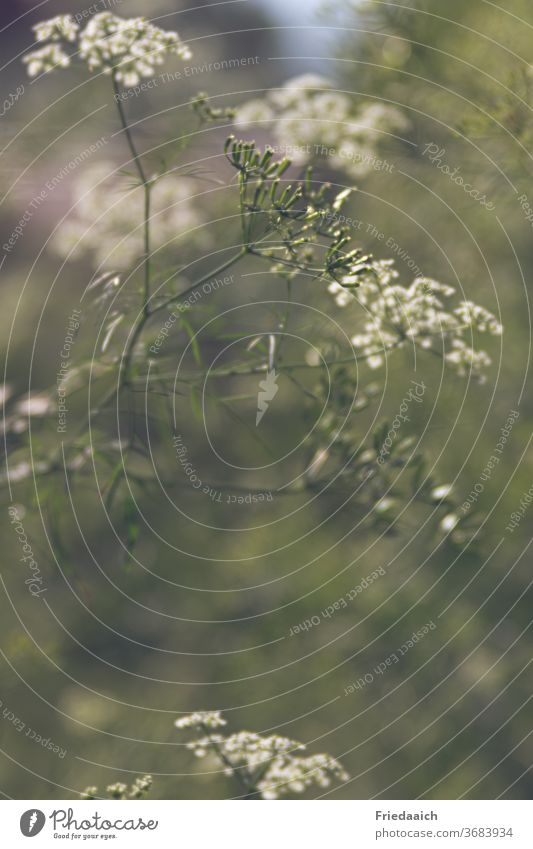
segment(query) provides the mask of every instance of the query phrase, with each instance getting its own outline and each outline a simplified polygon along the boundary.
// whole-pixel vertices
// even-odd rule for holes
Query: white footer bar
[[[409,849],[443,849],[447,847],[507,847],[511,849],[533,849],[532,803],[528,801],[438,801],[433,802],[393,801],[275,801],[71,801],[3,801],[1,810],[1,842],[4,847],[33,846],[37,847],[84,845],[132,847],[183,847],[187,849],[283,849],[287,847],[361,849],[369,847],[405,847]]]

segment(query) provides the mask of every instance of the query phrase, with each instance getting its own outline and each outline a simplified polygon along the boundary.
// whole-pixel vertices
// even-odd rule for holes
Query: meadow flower
[[[502,326],[489,311],[484,308],[469,301],[463,301],[460,305],[454,312],[469,328],[475,329],[481,332],[488,332],[494,335],[501,335],[502,331]]]
[[[452,484],[444,484],[434,488],[431,492],[431,496],[432,500],[437,501],[441,501],[447,498],[450,494],[452,490]]]
[[[441,531],[444,533],[448,533],[454,530],[454,528],[458,525],[459,521],[459,517],[454,513],[450,513],[444,517],[441,521],[439,526]]]
[[[156,66],[162,64],[166,55],[174,54],[185,60],[191,57],[190,50],[185,46],[176,32],[162,30],[141,17],[124,19],[108,11],[93,15],[82,30],[71,15],[61,15],[38,24],[34,28],[36,39],[39,43],[45,42],[44,46],[25,55],[22,61],[27,64],[29,76],[50,71],[57,67],[67,67],[76,56],[86,61],[90,71],[100,70],[107,75],[114,73],[116,80],[129,87],[138,84],[141,78],[153,76]]]
[[[360,286],[351,292],[349,298],[342,295],[342,285],[327,287],[339,307],[357,303],[364,307],[366,317],[361,330],[352,337],[351,342],[356,352],[367,359],[370,368],[379,368],[384,362],[384,353],[390,348],[397,348],[413,342],[426,350],[443,351],[444,360],[461,376],[473,375],[483,382],[483,372],[492,361],[485,351],[476,349],[463,337],[472,330],[499,336],[503,329],[491,312],[468,301],[462,302],[458,308],[449,310],[444,302],[455,294],[455,288],[424,277],[418,277],[407,287],[397,284],[398,275],[393,260],[372,262],[369,272],[359,278]]]
[[[329,80],[322,76],[317,74],[307,73],[292,78],[286,81],[279,89],[275,89],[267,93],[267,99],[273,106],[283,109],[297,106],[305,95],[307,91],[313,92],[332,88],[332,84]]]
[[[333,779],[348,780],[348,775],[337,760],[326,754],[302,756],[305,746],[295,740],[275,734],[266,736],[248,731],[241,731],[226,737],[219,734],[208,734],[187,744],[187,748],[200,758],[213,754],[220,761],[225,775],[237,777],[253,796],[258,794],[264,799],[273,799],[288,793],[301,793],[314,784],[322,788],[328,787]],[[188,728],[203,729],[216,728],[225,723],[217,710],[216,712],[200,712],[176,720],[175,725],[181,729]]]
[[[110,797],[116,799],[123,799],[127,792],[128,788],[126,784],[118,782],[108,786],[106,789]]]

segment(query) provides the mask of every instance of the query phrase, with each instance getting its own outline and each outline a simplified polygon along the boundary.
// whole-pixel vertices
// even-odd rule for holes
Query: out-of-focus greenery
[[[362,528],[350,479],[337,492],[314,499],[302,511],[298,493],[276,498],[265,529],[249,530],[266,519],[244,502],[223,508],[189,490],[158,417],[167,412],[165,399],[150,408],[155,420],[139,424],[139,441],[151,433],[157,469],[175,482],[181,514],[162,495],[142,494],[145,466],[135,466],[144,521],[138,522],[137,505],[123,494],[109,521],[90,481],[52,487],[44,474],[13,484],[13,499],[44,575],[46,604],[30,596],[21,578],[20,551],[6,511],[2,633],[2,750],[0,790],[16,798],[59,798],[149,772],[154,778],[153,795],[163,798],[224,797],[225,781],[196,767],[172,725],[175,715],[197,709],[231,710],[232,727],[288,735],[339,757],[353,779],[331,793],[336,798],[526,797],[530,791],[529,639],[528,513],[513,533],[505,530],[533,478],[528,450],[532,402],[523,390],[528,368],[531,230],[517,197],[528,192],[530,125],[527,43],[533,20],[524,1],[503,10],[484,2],[454,3],[330,5],[322,21],[343,25],[334,37],[324,30],[324,69],[340,90],[400,108],[409,122],[401,139],[384,139],[384,154],[395,167],[367,174],[342,211],[353,218],[353,240],[378,259],[395,257],[404,285],[413,278],[412,268],[449,283],[499,316],[504,328],[502,349],[492,342],[494,365],[484,386],[462,381],[431,357],[417,359],[417,375],[427,387],[423,405],[412,405],[403,437],[417,435],[435,481],[452,481],[455,510],[479,483],[512,410],[520,410],[495,471],[487,476],[477,502],[483,526],[474,543],[438,535],[433,507],[411,507],[392,524],[387,509]],[[171,84],[130,100],[126,106],[143,151],[161,145],[150,161],[180,162],[182,139],[196,131],[193,159],[213,195],[205,254],[227,243],[228,212],[227,177],[218,157],[232,119],[203,125],[185,104],[200,89],[223,95],[215,105],[233,106],[285,79],[283,62],[270,63],[278,37],[258,10],[207,9],[161,20],[193,45],[196,64],[227,56],[260,55],[260,65],[180,81],[178,100]],[[96,270],[91,256],[79,256],[64,266],[43,244],[72,203],[70,179],[55,189],[24,235],[23,247],[5,261],[2,332],[14,397],[53,385],[68,317]],[[37,82],[2,121],[21,134],[2,156],[4,183],[11,188],[2,208],[4,231],[9,234],[30,200],[74,153],[105,135],[105,158],[126,161],[108,82],[71,70],[84,95],[58,75]],[[234,465],[262,466],[290,451],[305,432],[324,387],[306,373],[282,384],[258,438],[241,424],[255,402],[257,383],[225,378],[228,404],[202,410],[194,390],[178,400],[176,427],[200,476],[228,492],[273,491],[279,482],[269,468],[243,475],[215,461],[205,442],[204,419],[216,449]],[[247,258],[234,284],[223,288],[201,314],[205,322],[225,308],[237,310],[231,333],[263,335],[285,316],[277,304],[239,313],[245,303],[286,300],[287,280],[259,275]],[[374,376],[362,367],[356,383],[347,366],[335,371],[332,389],[341,408],[358,390],[361,438],[396,415],[415,372],[408,350],[388,363],[385,395],[374,409]],[[55,454],[59,441],[32,418],[32,456],[28,456],[24,434],[9,435],[11,456],[20,464]],[[424,151],[430,144],[496,207],[491,213],[462,190]],[[102,314],[88,305],[75,356],[90,357]],[[437,626],[368,684],[348,689],[386,661],[430,621]],[[194,260],[199,276],[216,266],[185,240],[169,260],[180,267]],[[318,156],[316,173],[339,189],[356,184]],[[14,27],[21,50],[30,44],[29,22],[24,19]],[[72,396],[70,421],[82,420],[88,402]],[[10,92],[24,79],[15,60],[4,83]],[[310,289],[296,280],[290,296],[306,304]],[[165,350],[178,358],[189,338],[184,333]],[[113,410],[94,440],[112,431],[118,418]],[[128,16],[145,10],[126,0],[116,12]],[[59,755],[36,742],[36,734],[67,752]],[[208,359],[218,353],[211,330],[207,337]],[[295,341],[289,349],[295,360],[306,354]],[[175,12],[174,3],[160,2],[161,14]],[[106,481],[104,462],[96,458],[98,477]],[[118,420],[123,429],[132,416],[130,408]],[[338,604],[354,588],[360,588],[348,604]],[[312,60],[302,61],[301,71],[314,71]],[[219,364],[235,368],[231,352]],[[321,624],[296,629],[314,616]],[[195,163],[184,175],[199,178]]]

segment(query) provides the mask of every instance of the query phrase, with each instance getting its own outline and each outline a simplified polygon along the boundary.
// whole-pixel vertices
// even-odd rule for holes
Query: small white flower
[[[444,533],[448,533],[452,531],[457,525],[459,521],[459,517],[455,514],[452,513],[445,516],[440,523],[440,530]]]
[[[460,305],[454,312],[468,326],[480,332],[488,332],[493,335],[501,335],[502,331],[502,327],[493,314],[484,308],[469,301],[463,301]]]
[[[26,54],[21,60],[28,65],[28,74],[32,77],[44,72],[48,72],[59,67],[67,68],[70,64],[70,58],[66,52],[57,44],[51,43],[35,51],[30,54]]]
[[[380,513],[385,513],[389,511],[394,505],[394,501],[389,498],[383,498],[375,504],[374,508],[375,512]]]
[[[64,39],[74,42],[76,39],[79,27],[75,20],[69,15],[59,15],[51,19],[37,24],[33,28],[37,41],[57,41]]]

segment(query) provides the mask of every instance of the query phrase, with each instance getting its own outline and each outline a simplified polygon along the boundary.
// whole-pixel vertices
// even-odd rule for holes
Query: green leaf
[[[202,366],[202,357],[197,335],[192,326],[186,318],[182,314],[181,319],[182,325],[187,333],[189,337],[194,358],[198,366]]]

